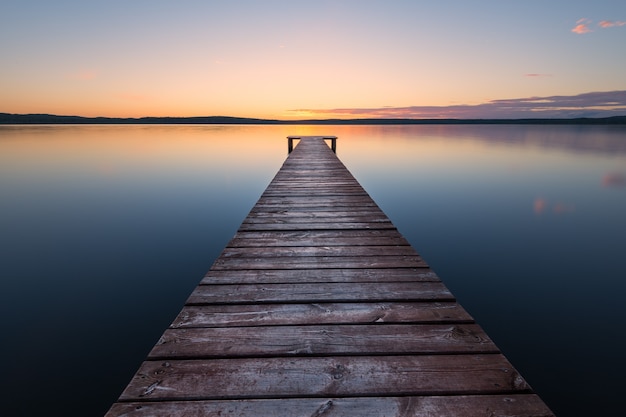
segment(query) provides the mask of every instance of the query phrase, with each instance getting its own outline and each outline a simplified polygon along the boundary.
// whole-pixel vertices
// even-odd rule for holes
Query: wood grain
[[[275,358],[245,358],[152,361],[144,362],[119,399],[125,401],[144,400],[280,398],[354,396],[443,395],[494,394],[528,393],[530,389],[527,384],[502,355],[498,354],[460,355],[372,356],[319,358],[299,357]]]
[[[284,283],[320,283],[341,282],[345,283],[370,282],[427,282],[440,281],[438,277],[431,269],[423,267],[415,268],[392,268],[320,269],[316,270],[308,269],[275,270],[265,269],[227,270],[209,270],[200,284],[227,284]]]
[[[346,283],[258,284],[224,285],[199,285],[192,293],[187,301],[190,305],[219,303],[220,304],[266,303],[317,303],[321,302],[394,301],[451,301],[455,299],[442,282],[423,282],[419,283],[405,282],[392,282],[390,283]]]
[[[474,319],[456,302],[387,302],[353,303],[342,302],[342,303],[280,304],[253,304],[185,306],[169,328],[269,326],[328,324],[412,323],[416,324],[435,323],[460,324],[472,323]]]
[[[161,359],[286,356],[323,356],[411,354],[495,353],[499,351],[485,333],[476,324],[423,324],[419,325],[395,324],[371,324],[365,325],[283,326],[208,328],[168,329],[163,335],[147,357],[152,360]]]
[[[106,417],[126,416],[131,417],[170,417],[189,416],[222,417],[226,414],[231,417],[271,417],[275,416],[306,417],[451,417],[467,416],[488,417],[548,417],[553,415],[539,397],[533,394],[517,394],[511,395],[430,396],[334,398],[275,399],[225,401],[221,400],[207,401],[137,402],[115,404]]]

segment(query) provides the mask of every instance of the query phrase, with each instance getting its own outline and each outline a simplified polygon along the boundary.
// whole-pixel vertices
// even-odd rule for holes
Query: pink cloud
[[[577,24],[571,31],[577,34],[585,34],[593,31],[589,28],[589,26],[592,22],[592,21],[586,18],[581,18],[583,19],[580,19],[576,22]]]
[[[526,77],[532,78],[545,77],[550,77],[551,75],[551,74],[533,73],[528,73],[523,75]]]
[[[597,24],[602,28],[607,28],[614,27],[625,26],[626,25],[626,21],[614,21],[605,20],[601,21]]]
[[[583,18],[577,21],[575,27],[571,29],[572,32],[578,34],[584,34],[589,33],[594,31],[589,27],[593,23],[591,19]],[[624,26],[626,25],[626,21],[619,21],[603,20],[599,21],[597,25],[601,28],[607,28]]]

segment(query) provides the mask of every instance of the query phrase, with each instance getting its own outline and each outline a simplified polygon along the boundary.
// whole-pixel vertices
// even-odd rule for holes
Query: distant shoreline
[[[18,114],[0,113],[0,125],[23,124],[170,124],[174,125],[193,124],[232,124],[255,125],[416,125],[491,124],[522,124],[555,125],[571,124],[578,125],[626,125],[626,115],[598,118],[559,118],[545,119],[539,118],[507,119],[384,119],[380,118],[372,119],[324,119],[302,120],[282,120],[247,118],[219,116],[185,117],[151,117],[129,118],[92,117],[52,115],[48,114]]]

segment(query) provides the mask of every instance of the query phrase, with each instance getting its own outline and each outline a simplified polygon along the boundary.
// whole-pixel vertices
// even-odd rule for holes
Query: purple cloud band
[[[486,103],[475,105],[426,106],[362,108],[308,109],[289,110],[295,113],[305,113],[314,117],[357,118],[440,118],[479,119],[558,118],[589,117],[606,117],[620,115],[626,115],[626,91],[610,91],[608,92],[594,92],[570,96],[556,96],[493,100]]]

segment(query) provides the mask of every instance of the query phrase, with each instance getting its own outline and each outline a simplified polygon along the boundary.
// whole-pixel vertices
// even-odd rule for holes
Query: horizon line
[[[595,123],[608,122],[612,124],[626,124],[626,114],[609,116],[593,117],[509,118],[339,118],[290,120],[286,119],[272,119],[232,116],[151,116],[129,117],[92,116],[62,115],[43,113],[6,113],[0,112],[0,124],[126,124],[403,124],[477,124],[534,123],[538,124],[559,123]]]

